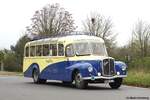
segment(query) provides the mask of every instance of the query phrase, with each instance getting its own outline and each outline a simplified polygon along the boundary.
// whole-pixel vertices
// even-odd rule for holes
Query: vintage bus
[[[70,84],[74,83],[77,88],[85,88],[88,84],[89,83],[109,83],[110,87],[114,89],[118,89],[121,86],[123,78],[127,77],[127,70],[126,72],[127,67],[125,63],[120,61],[115,61],[115,59],[111,57],[108,56],[105,45],[103,39],[100,38],[95,36],[83,35],[66,35],[64,36],[54,37],[42,39],[37,40],[26,43],[24,50],[23,72],[25,77],[29,77],[33,78],[34,83],[44,83],[48,80],[59,80],[66,84]]]

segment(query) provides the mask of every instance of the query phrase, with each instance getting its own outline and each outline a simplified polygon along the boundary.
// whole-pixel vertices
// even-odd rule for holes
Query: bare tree
[[[150,25],[148,24],[147,24],[141,20],[136,23],[138,24],[136,24],[134,29],[133,30],[132,35],[133,33],[132,37],[132,41],[134,45],[136,45],[137,48],[140,52],[140,56],[144,57],[147,56],[148,50],[148,48],[150,44],[149,45],[150,37]]]
[[[83,29],[85,32],[89,32],[93,34],[89,34],[92,35],[97,36],[102,38],[102,40],[103,38],[105,42],[107,47],[108,47],[108,50],[110,50],[115,43],[115,41],[116,33],[115,35],[112,31],[113,26],[112,22],[110,18],[106,18],[103,16],[99,14],[95,13],[93,15],[92,13],[90,17],[86,17],[88,18],[83,22]]]
[[[36,11],[32,19],[31,18],[32,22],[31,26],[27,27],[27,32],[34,34],[36,34],[44,36],[49,36],[60,33],[64,33],[72,31],[75,29],[74,26],[74,21],[71,14],[63,8],[60,7],[59,4],[55,4],[51,5],[49,4],[47,5],[41,10]]]

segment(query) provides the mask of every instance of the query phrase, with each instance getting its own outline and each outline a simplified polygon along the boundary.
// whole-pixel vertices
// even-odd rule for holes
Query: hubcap
[[[33,74],[34,80],[36,83],[38,79],[38,72],[36,71],[34,71],[34,76]]]
[[[79,86],[80,86],[80,85],[82,81],[82,77],[80,73],[79,72],[76,76],[76,85]]]

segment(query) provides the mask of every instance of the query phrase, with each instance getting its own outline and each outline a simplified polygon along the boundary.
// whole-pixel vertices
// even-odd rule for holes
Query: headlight
[[[93,67],[91,66],[89,66],[88,69],[89,72],[92,72],[93,71]]]
[[[101,73],[99,71],[98,76],[101,76]]]
[[[120,75],[120,72],[117,72],[117,75]]]
[[[127,67],[124,65],[122,67],[123,72],[124,71],[125,71]]]

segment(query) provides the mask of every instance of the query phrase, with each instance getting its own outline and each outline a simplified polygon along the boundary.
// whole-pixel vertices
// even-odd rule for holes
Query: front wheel
[[[42,83],[46,83],[46,80],[44,79],[40,79],[39,76],[39,71],[36,69],[34,69],[33,72],[33,79],[34,83],[38,84],[40,83],[44,84]]]
[[[86,88],[88,84],[84,79],[83,81],[82,75],[78,72],[76,72],[74,80],[75,80],[75,86],[80,89]]]
[[[109,83],[109,84],[112,89],[117,89],[121,86],[122,82],[123,79],[121,78],[117,78],[113,80],[115,81],[111,83]]]

